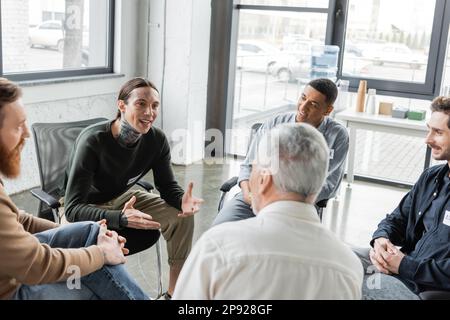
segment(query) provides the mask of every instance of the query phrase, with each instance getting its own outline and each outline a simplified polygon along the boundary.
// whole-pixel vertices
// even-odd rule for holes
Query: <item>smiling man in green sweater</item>
[[[167,243],[170,269],[169,287],[166,296],[170,298],[181,268],[191,249],[194,225],[193,214],[199,210],[199,205],[203,200],[192,196],[193,183],[189,183],[186,193],[176,182],[171,166],[170,148],[166,137],[163,132],[153,126],[160,107],[159,92],[151,82],[142,78],[134,78],[125,83],[120,90],[118,98],[118,113],[116,119],[95,124],[81,132],[75,144],[67,170],[65,182],[65,215],[69,221],[77,221],[106,219],[109,226],[128,239],[127,246],[131,254],[144,250],[154,244],[155,230],[160,229]],[[138,190],[129,189],[151,170],[153,171],[155,184],[161,196]]]

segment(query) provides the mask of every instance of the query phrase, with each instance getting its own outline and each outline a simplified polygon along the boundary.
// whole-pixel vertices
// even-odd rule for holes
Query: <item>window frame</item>
[[[354,76],[356,77],[343,76],[342,71],[345,48],[345,38],[347,27],[349,0],[336,0],[335,17],[335,22],[333,27],[335,30],[330,44],[336,45],[341,47],[338,68],[338,79],[349,80],[350,83],[349,90],[353,92],[357,91],[360,80],[367,80],[369,87],[377,90],[377,94],[381,95],[410,98],[415,99],[431,100],[440,94],[441,85],[444,66],[443,63],[445,58],[442,51],[442,44],[447,42],[448,28],[445,30],[445,22],[448,18],[450,11],[450,1],[446,0],[436,0],[436,4],[432,29],[429,54],[426,74],[424,83],[414,83],[403,81],[395,81],[383,79],[377,79]]]
[[[329,4],[328,8],[314,7],[307,7],[285,6],[261,5],[238,4],[240,3],[235,4],[235,9],[239,11],[240,10],[245,10],[268,11],[277,11],[309,13],[323,13],[328,14],[327,23],[325,43],[331,42],[332,36],[332,28],[329,24],[334,22],[333,15],[335,8],[335,4],[336,0],[329,0]],[[237,40],[237,34],[235,34],[233,40]]]
[[[3,73],[3,50],[2,27],[2,1],[0,0],[0,77],[6,77],[13,81],[29,81],[53,79],[60,78],[64,78],[84,76],[89,76],[101,74],[108,74],[114,72],[113,64],[114,58],[114,29],[115,21],[114,23],[115,11],[115,0],[108,0],[108,16],[107,53],[107,62],[105,67],[96,67],[79,69],[63,70],[41,71],[23,72]]]
[[[329,0],[329,4],[327,8],[319,7],[305,7],[261,5],[240,4],[240,0],[232,0],[228,1],[218,0],[212,0],[212,7],[210,49],[210,56],[207,111],[206,128],[215,128],[220,130],[224,134],[225,140],[223,150],[219,150],[225,154],[229,154],[231,141],[226,129],[231,127],[233,121],[232,116],[233,112],[236,64],[236,57],[239,27],[239,16],[240,10],[302,12],[327,14],[327,23],[325,37],[325,44],[331,44],[334,36],[334,31],[333,27],[335,20],[336,0]],[[224,24],[218,24],[215,19],[224,21]],[[222,69],[223,73],[217,73],[218,69]]]
[[[233,105],[233,98],[235,67],[239,19],[239,9],[291,10],[301,12],[328,12],[325,45],[336,45],[340,47],[337,78],[350,80],[349,92],[357,92],[359,81],[364,77],[342,77],[342,67],[345,48],[345,39],[349,0],[329,0],[329,8],[293,7],[284,7],[280,6],[240,4],[239,0],[224,1],[220,0],[211,0],[212,14],[211,19],[208,97],[207,128],[218,128],[224,133],[231,124],[231,112],[227,112]],[[439,95],[441,91],[450,21],[450,0],[436,0],[436,4],[425,84],[417,84],[406,82],[372,79],[366,79],[369,87],[376,89],[378,94],[405,98],[430,100]],[[226,146],[223,151],[229,150]]]
[[[227,133],[227,129],[231,128],[234,100],[237,43],[239,27],[239,9],[252,9],[283,10],[290,8],[294,11],[314,12],[314,8],[288,7],[264,5],[241,5],[239,0],[211,0],[211,22],[209,72],[207,103],[206,129],[212,128],[220,130],[225,138],[222,150],[216,150],[216,154],[220,152],[224,155],[229,154],[230,148],[230,137]],[[447,56],[447,51],[450,46],[449,42],[450,24],[450,0],[436,0],[436,5],[432,30],[426,77],[424,84],[414,84],[407,82],[371,79],[366,79],[370,88],[377,89],[377,94],[382,95],[431,101],[434,97],[441,95],[441,90]],[[328,10],[325,45],[338,45],[341,49],[339,55],[337,78],[350,80],[350,86],[349,91],[356,93],[361,77],[342,77],[342,70],[348,13],[349,0],[329,0],[329,8],[319,8],[320,13]],[[397,182],[369,177],[355,176],[356,179],[395,185],[401,185]],[[206,140],[205,145],[209,144]]]

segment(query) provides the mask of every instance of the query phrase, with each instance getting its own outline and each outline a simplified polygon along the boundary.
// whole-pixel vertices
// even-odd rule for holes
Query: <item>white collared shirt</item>
[[[262,209],[256,217],[245,220],[220,224],[205,232],[195,245],[183,267],[174,294],[174,299],[345,299],[360,299],[363,276],[363,269],[360,261],[352,251],[330,231],[321,225],[314,206],[294,201],[280,201],[271,204]]]

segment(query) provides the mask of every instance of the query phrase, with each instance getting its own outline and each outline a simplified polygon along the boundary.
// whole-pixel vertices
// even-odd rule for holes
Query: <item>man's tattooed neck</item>
[[[129,124],[126,120],[124,114],[122,114],[120,119],[120,123],[119,134],[116,139],[121,146],[127,147],[131,147],[135,145],[142,136],[142,134],[140,133]]]

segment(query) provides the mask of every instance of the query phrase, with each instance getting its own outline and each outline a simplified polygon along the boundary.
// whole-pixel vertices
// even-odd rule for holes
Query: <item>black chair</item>
[[[450,300],[450,291],[426,291],[419,293],[419,298],[422,300]]]
[[[40,177],[41,187],[31,190],[32,195],[40,200],[38,212],[38,216],[55,222],[60,223],[63,213],[59,199],[62,193],[62,188],[63,180],[73,146],[78,136],[83,129],[98,122],[108,120],[104,118],[96,118],[82,121],[58,123],[36,123],[32,125],[32,130],[34,139]],[[162,270],[161,245],[159,240],[160,232],[155,241],[157,257],[158,281],[158,297],[162,295]],[[155,188],[149,183],[141,180],[136,183],[150,193]]]
[[[233,187],[237,186],[238,177],[234,176],[223,183],[220,188],[221,194],[219,201],[218,208],[219,213],[223,206],[228,194]],[[249,143],[247,147],[247,154],[257,132],[263,124],[261,123],[255,123],[251,128],[250,139]],[[320,220],[322,221],[323,210],[327,205],[328,199],[324,199],[319,201],[315,204]]]
[[[321,221],[322,221],[323,211],[326,207],[328,202],[328,199],[324,199],[319,201],[315,204],[320,220]]]

